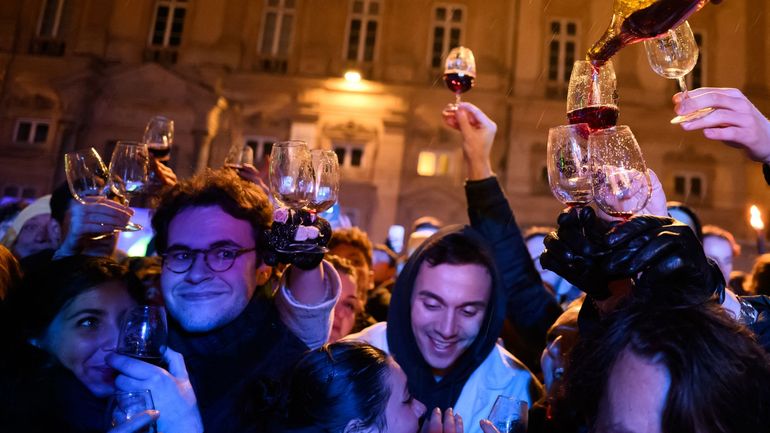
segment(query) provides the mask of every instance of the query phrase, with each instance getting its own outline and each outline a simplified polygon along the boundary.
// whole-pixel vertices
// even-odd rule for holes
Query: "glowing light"
[[[756,205],[752,205],[750,209],[750,223],[752,227],[756,230],[763,230],[765,226],[761,216],[760,210]]]
[[[345,72],[344,77],[347,82],[352,83],[359,83],[362,79],[361,73],[355,70],[349,70]]]
[[[436,173],[436,154],[432,152],[422,151],[419,154],[417,171],[420,176],[434,176]]]

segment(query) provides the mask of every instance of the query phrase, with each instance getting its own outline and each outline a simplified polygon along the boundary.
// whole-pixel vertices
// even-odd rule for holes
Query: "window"
[[[689,199],[695,199],[699,200],[704,198],[706,194],[706,184],[705,175],[698,173],[679,173],[674,175],[674,193],[682,199],[682,201],[686,201]]]
[[[334,145],[334,150],[337,155],[340,167],[359,168],[363,166],[364,162],[364,147],[356,144],[338,144],[340,143]]]
[[[153,24],[151,30],[149,44],[154,47],[175,48],[180,46],[187,8],[187,0],[159,0],[157,4]]]
[[[278,140],[274,137],[254,136],[248,136],[244,138],[246,145],[251,147],[253,151],[255,163],[262,161],[271,154],[273,144]]]
[[[551,37],[548,47],[548,63],[547,74],[548,76],[550,96],[561,97],[566,90],[569,81],[573,63],[576,60],[578,32],[578,27],[575,21],[564,19],[555,19],[550,21],[549,28]]]
[[[14,131],[14,142],[36,144],[47,142],[50,128],[50,122],[46,120],[21,119],[17,121]]]
[[[450,155],[444,152],[422,151],[419,154],[417,166],[417,171],[420,176],[444,176],[449,173],[450,163]]]
[[[439,69],[442,65],[443,56],[453,48],[462,45],[462,37],[465,20],[465,7],[458,5],[440,5],[435,7],[433,15],[433,29],[431,49],[431,67]]]
[[[263,20],[263,24],[259,47],[259,54],[268,57],[287,57],[289,53],[295,14],[295,0],[266,0],[266,5]]]
[[[381,0],[351,0],[351,9],[348,26],[347,43],[345,51],[345,58],[350,61],[363,62],[372,62],[374,58],[379,21]]]
[[[39,37],[54,38],[58,36],[64,5],[66,0],[45,0],[43,4],[43,8],[39,18],[37,34]]]

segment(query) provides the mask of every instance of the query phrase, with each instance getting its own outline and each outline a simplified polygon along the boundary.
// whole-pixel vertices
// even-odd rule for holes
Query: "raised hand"
[[[490,157],[492,147],[497,130],[497,126],[486,114],[473,104],[462,102],[456,111],[446,111],[442,113],[446,125],[460,131],[463,136],[463,153],[470,180],[480,180],[492,176]]]
[[[149,389],[153,397],[155,407],[162,414],[158,420],[158,430],[166,433],[187,432],[194,433],[203,431],[203,426],[197,406],[197,402],[184,362],[182,355],[168,348],[164,354],[164,360],[168,366],[168,370],[159,367],[139,360],[115,353],[109,355],[107,359],[108,364],[120,373],[115,381],[116,389],[123,391],[132,391],[142,389]]]
[[[716,110],[704,117],[680,125],[685,131],[702,130],[705,137],[714,140],[720,140],[729,146],[744,150],[751,160],[765,163],[770,162],[770,122],[748,99],[740,90],[732,88],[707,88],[698,89],[688,92],[688,97],[684,98],[681,93],[674,95],[675,110],[678,115],[686,114],[703,108],[712,107]]]
[[[460,415],[454,413],[453,409],[449,408],[444,412],[443,417],[440,408],[435,408],[430,414],[429,419],[424,422],[420,433],[463,433],[464,428],[462,419]]]
[[[130,208],[103,197],[85,197],[86,205],[75,200],[71,200],[69,224],[66,231],[66,236],[56,253],[57,257],[79,254],[90,254],[87,250],[102,251],[109,255],[117,239],[113,234],[126,226],[134,212]],[[93,239],[103,237],[105,239],[98,241]]]

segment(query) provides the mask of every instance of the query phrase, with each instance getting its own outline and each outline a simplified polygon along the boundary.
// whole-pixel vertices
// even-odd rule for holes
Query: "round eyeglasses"
[[[174,249],[162,255],[165,267],[169,270],[175,273],[184,273],[190,270],[199,254],[203,254],[205,264],[212,272],[224,272],[230,269],[237,258],[246,253],[251,252],[256,250],[256,248],[245,248],[239,249],[232,247],[217,247],[208,249]]]

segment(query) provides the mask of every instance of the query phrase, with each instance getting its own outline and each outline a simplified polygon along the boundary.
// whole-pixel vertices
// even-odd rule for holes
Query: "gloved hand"
[[[326,220],[304,210],[291,210],[280,208],[274,212],[274,219],[271,229],[265,231],[268,247],[264,255],[265,263],[273,267],[279,263],[292,264],[304,270],[310,270],[318,266],[323,259],[326,246],[331,239],[332,231],[330,224]]]
[[[634,217],[622,224],[615,226],[607,235],[606,242],[610,252],[605,259],[605,271],[611,279],[632,278],[635,283],[635,296],[669,296],[671,300],[698,303],[702,302],[714,295],[722,302],[724,297],[725,282],[721,272],[716,264],[706,257],[702,245],[690,227],[671,218],[644,215]]]
[[[547,235],[544,242],[546,248],[540,258],[543,268],[553,271],[595,299],[600,300],[605,299],[610,296],[608,285],[610,280],[603,269],[601,261],[606,254],[605,236],[612,224],[598,218],[592,208],[588,207],[572,208],[560,214],[558,218],[558,230]]]

